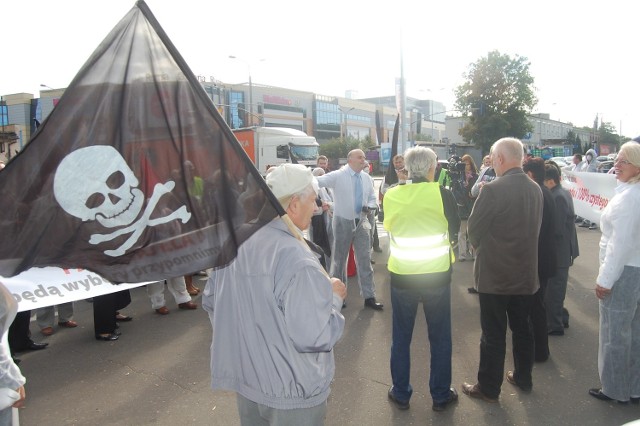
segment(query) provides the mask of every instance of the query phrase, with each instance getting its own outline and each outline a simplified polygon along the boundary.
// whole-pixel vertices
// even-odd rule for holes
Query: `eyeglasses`
[[[617,165],[627,165],[632,164],[629,161],[625,160],[616,160],[614,163]]]

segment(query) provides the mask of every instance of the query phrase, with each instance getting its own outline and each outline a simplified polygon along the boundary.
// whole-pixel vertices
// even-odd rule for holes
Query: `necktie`
[[[355,179],[354,203],[356,216],[358,218],[362,209],[363,190],[362,186],[362,182],[360,173],[354,175]]]

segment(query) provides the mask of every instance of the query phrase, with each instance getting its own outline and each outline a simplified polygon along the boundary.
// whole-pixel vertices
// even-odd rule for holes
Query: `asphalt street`
[[[499,425],[621,425],[640,417],[640,406],[603,402],[588,396],[588,388],[599,386],[597,367],[598,305],[593,289],[597,270],[597,249],[600,233],[578,227],[581,255],[571,269],[566,304],[571,314],[570,327],[562,337],[550,337],[551,358],[545,363],[535,365],[533,391],[525,394],[505,381],[499,403],[493,404],[471,399],[460,392],[463,381],[475,382],[478,365],[480,332],[478,298],[466,291],[472,284],[472,262],[455,263],[452,285],[453,356],[453,384],[460,393],[460,400],[442,413],[432,412],[428,387],[429,351],[424,318],[418,315],[412,348],[412,384],[414,391],[410,410],[400,411],[387,400],[387,391],[391,385],[389,354],[391,339],[391,310],[386,266],[388,238],[379,225],[383,253],[375,253],[375,277],[379,299],[387,303],[383,312],[364,308],[355,277],[349,280],[348,306],[343,312],[346,322],[344,334],[335,351],[337,369],[328,404],[327,425],[399,425],[432,424]],[[92,304],[84,300],[75,303],[75,318],[81,326],[74,329],[59,329],[50,337],[42,337],[34,321],[31,326],[34,340],[51,343],[46,350],[18,354],[26,380],[27,404],[20,412],[22,425],[239,425],[234,393],[210,390],[209,355],[212,328],[203,309],[192,311],[179,310],[167,291],[167,304],[172,313],[165,316],[158,315],[152,309],[144,287],[132,290],[132,304],[122,312],[135,317],[132,322],[121,324],[122,337],[117,342],[98,342],[93,337]],[[513,368],[509,337],[505,371]],[[197,277],[197,286],[204,287],[204,277]]]

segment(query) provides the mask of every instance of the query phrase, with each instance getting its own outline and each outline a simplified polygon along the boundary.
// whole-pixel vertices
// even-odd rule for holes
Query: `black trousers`
[[[95,297],[93,299],[94,329],[95,334],[104,334],[113,333],[116,328],[116,312],[130,304],[131,300],[129,289],[117,292]]]
[[[30,325],[31,311],[23,311],[17,313],[9,329],[8,338],[11,352],[14,353],[19,352],[25,349],[31,341],[30,334]]]
[[[481,391],[490,398],[498,398],[504,376],[504,367],[506,344],[506,335],[507,321],[512,332],[512,337],[514,364],[514,377],[519,386],[532,386],[532,373],[534,354],[534,344],[532,328],[529,318],[534,296],[522,295],[500,295],[481,293],[479,295],[482,333],[480,347],[480,363],[478,373],[478,381]]]
[[[548,280],[540,278],[540,288],[534,295],[531,310],[531,321],[534,338],[534,345],[535,349],[534,353],[536,361],[541,362],[546,361],[549,356],[547,317],[545,299],[547,284]]]

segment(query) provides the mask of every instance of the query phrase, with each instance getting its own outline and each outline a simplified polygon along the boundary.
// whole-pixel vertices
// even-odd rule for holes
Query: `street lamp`
[[[51,90],[56,90],[54,89],[49,86],[44,84],[40,84],[40,88],[41,87]]]
[[[344,128],[341,125],[341,138],[345,138],[348,132],[347,131],[347,114],[351,111],[355,109],[355,107],[352,107],[346,111],[344,111],[339,105],[338,108],[341,112],[343,114]]]
[[[248,68],[249,82],[249,113],[250,117],[253,117],[253,90],[251,72],[251,63],[243,59],[237,57],[233,55],[232,55],[227,56],[231,59],[235,59],[242,62],[246,64]],[[263,59],[259,59],[259,62],[265,61],[264,57]],[[251,124],[253,124],[253,118],[251,118]]]

